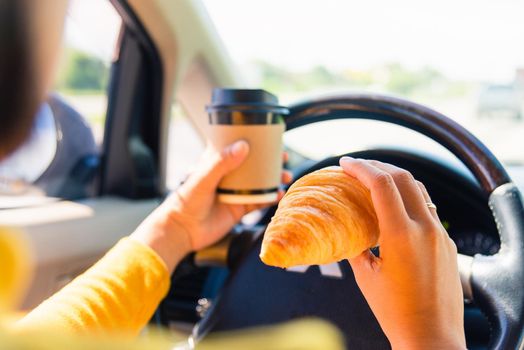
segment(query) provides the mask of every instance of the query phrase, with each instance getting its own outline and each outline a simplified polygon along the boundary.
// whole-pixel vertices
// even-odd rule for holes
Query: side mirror
[[[57,129],[53,113],[49,105],[45,103],[40,108],[36,117],[30,136],[22,146],[4,160],[0,162],[0,196],[7,196],[19,195],[37,192],[41,194],[43,191],[37,191],[32,185],[48,168],[54,159],[57,149],[57,141],[58,137]],[[0,201],[0,208],[3,207],[3,201]]]
[[[42,105],[35,119],[35,124],[28,140],[16,151],[0,163],[0,209],[37,205],[43,200],[48,201],[53,198],[70,199],[77,199],[89,197],[94,188],[93,183],[99,168],[99,156],[92,130],[83,117],[62,99],[52,94],[46,103]]]

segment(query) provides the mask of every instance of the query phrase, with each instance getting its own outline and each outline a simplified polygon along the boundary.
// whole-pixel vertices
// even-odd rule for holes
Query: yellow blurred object
[[[12,350],[58,350],[63,349],[86,350],[113,349],[124,350],[172,350],[174,345],[173,340],[165,334],[156,333],[152,335],[144,336],[138,338],[98,336],[86,335],[82,336],[59,333],[61,332],[35,331],[25,332],[23,335],[4,332],[0,331],[0,348]]]
[[[16,307],[23,297],[30,281],[32,276],[32,264],[31,253],[28,242],[22,232],[9,229],[5,227],[0,227],[0,316],[5,315],[8,311],[12,311]]]
[[[191,349],[202,350],[268,350],[344,350],[343,338],[336,328],[324,321],[317,319],[303,319],[275,326],[259,327],[236,331],[212,334],[193,347],[191,342],[180,342],[172,337],[167,331],[154,331],[136,338],[97,336],[87,335],[81,336],[40,330],[27,332],[22,335],[14,335],[0,331],[0,339],[1,349],[20,350],[45,350],[68,349],[83,350],[106,349],[145,350],[187,350]]]
[[[242,330],[212,334],[208,336],[196,346],[196,350],[222,350],[239,349],[262,350],[268,349],[277,350],[290,350],[294,349],[307,350],[341,350],[345,348],[343,338],[340,332],[334,326],[327,322],[319,319],[310,318],[298,320],[275,326],[259,327]]]
[[[137,350],[192,349],[191,341],[175,336],[167,330],[152,329],[138,337],[132,337],[140,332],[169,288],[170,279],[165,265],[158,255],[148,247],[128,238],[121,241],[95,265],[60,291],[13,325],[7,323],[14,320],[12,311],[23,295],[31,276],[31,257],[29,246],[22,233],[0,227],[0,349],[19,350],[39,350],[72,349],[78,350],[113,349]],[[254,328],[224,333],[211,334],[195,346],[199,350],[245,349],[304,350],[343,350],[343,339],[338,330],[327,322],[316,319],[303,319],[280,325]]]

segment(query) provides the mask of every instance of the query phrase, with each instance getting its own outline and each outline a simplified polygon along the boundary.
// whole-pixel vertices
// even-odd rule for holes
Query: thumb
[[[226,175],[241,165],[246,158],[249,152],[249,144],[244,140],[239,140],[227,146],[220,152],[210,149],[206,153],[199,169],[194,175],[195,185],[199,190],[209,190],[214,191],[221,179]]]

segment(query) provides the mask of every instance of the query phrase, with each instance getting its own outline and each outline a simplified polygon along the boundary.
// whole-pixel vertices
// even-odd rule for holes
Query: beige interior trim
[[[77,202],[61,201],[42,206],[0,211],[0,225],[15,228],[25,233],[34,247],[35,258],[37,264],[43,264],[59,260],[65,260],[84,255],[99,254],[105,251],[115,243],[120,238],[133,232],[140,223],[159,203],[156,199],[139,201],[122,199],[115,197],[103,197]]]
[[[61,201],[33,207],[0,211],[0,225],[14,228],[26,234],[32,248],[36,270],[31,287],[23,305],[23,309],[30,309],[40,302],[45,297],[49,296],[95,262],[121,238],[132,233],[139,224],[158,204],[158,200],[128,200],[115,197],[104,197],[78,202]]]

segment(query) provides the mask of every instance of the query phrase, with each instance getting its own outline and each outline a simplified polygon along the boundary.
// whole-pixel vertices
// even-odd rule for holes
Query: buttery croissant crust
[[[379,234],[378,223],[369,190],[362,185],[359,180],[344,173],[340,167],[329,167],[311,173],[299,179],[291,186],[279,204],[276,212],[265,232],[260,257],[265,264],[284,268],[299,265],[320,265],[339,261],[343,259],[356,257],[365,250],[376,246]]]

